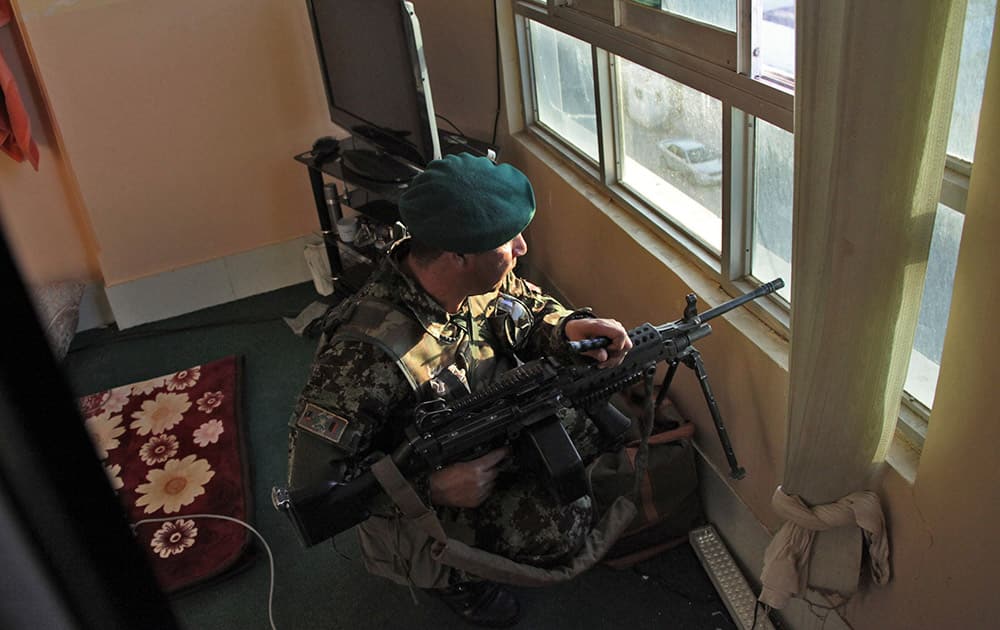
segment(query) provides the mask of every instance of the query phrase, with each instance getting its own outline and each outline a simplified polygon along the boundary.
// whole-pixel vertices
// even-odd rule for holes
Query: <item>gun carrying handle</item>
[[[617,444],[622,438],[631,425],[632,421],[609,402],[605,401],[591,406],[586,410],[604,438],[611,444]]]

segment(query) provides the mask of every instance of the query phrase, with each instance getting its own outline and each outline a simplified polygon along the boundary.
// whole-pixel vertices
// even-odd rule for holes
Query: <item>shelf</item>
[[[397,203],[400,196],[408,188],[408,183],[386,183],[367,179],[342,168],[339,159],[333,158],[320,164],[316,162],[312,151],[309,151],[296,155],[294,159],[314,170],[325,174],[368,191],[393,203]]]

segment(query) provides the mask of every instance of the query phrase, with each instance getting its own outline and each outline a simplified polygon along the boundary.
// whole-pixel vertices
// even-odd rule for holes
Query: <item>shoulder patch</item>
[[[311,403],[307,403],[296,422],[296,427],[314,434],[328,441],[340,445],[348,426],[351,422],[340,416],[327,411]]]

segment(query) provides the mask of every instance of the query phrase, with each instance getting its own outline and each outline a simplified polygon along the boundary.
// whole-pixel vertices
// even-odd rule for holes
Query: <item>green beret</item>
[[[439,249],[457,253],[477,253],[491,250],[508,242],[524,230],[533,218],[535,210],[535,199],[531,183],[521,171],[507,164],[496,164],[487,158],[463,153],[430,162],[425,170],[414,178],[398,202],[401,219],[414,238]]]

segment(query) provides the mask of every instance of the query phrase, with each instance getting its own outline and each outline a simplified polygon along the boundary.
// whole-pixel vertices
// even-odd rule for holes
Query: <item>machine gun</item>
[[[695,370],[734,479],[745,477],[745,470],[738,465],[700,355],[692,344],[712,333],[708,321],[752,300],[779,290],[785,283],[778,279],[698,315],[696,295],[689,294],[682,319],[659,326],[644,324],[627,332],[634,346],[618,366],[602,369],[592,365],[565,365],[548,356],[531,361],[509,371],[487,387],[457,400],[432,399],[418,405],[404,442],[392,455],[393,461],[406,477],[426,474],[455,462],[473,459],[501,446],[512,446],[518,455],[533,461],[550,480],[550,488],[562,502],[569,502],[588,492],[580,456],[560,421],[572,407],[588,412],[606,441],[619,444],[631,421],[608,403],[611,396],[653,372],[657,363],[664,360],[669,366],[655,405],[661,404],[680,364]],[[288,516],[305,546],[312,546],[368,519],[371,503],[382,489],[370,469],[349,480],[332,480],[304,489],[273,488],[272,500],[274,507]],[[606,336],[569,343],[578,353],[603,347],[611,342]]]

